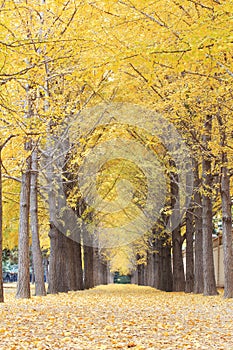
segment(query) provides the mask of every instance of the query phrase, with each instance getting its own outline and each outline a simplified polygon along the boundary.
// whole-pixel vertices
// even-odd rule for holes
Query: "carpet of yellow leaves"
[[[222,299],[222,295],[211,297],[180,293],[171,293],[161,292],[149,287],[141,287],[133,285],[108,285],[85,291],[65,293],[43,297],[34,297],[29,300],[14,300],[15,289],[6,289],[6,302],[0,305],[0,350],[27,349],[65,349],[91,350],[104,349],[108,350],[115,349],[131,349],[135,350],[154,349],[219,349],[233,349],[233,300]]]

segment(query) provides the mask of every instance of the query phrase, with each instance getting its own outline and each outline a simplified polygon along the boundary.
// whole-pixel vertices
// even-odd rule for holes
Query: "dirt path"
[[[44,297],[34,297],[30,300],[15,300],[13,296],[14,288],[7,289],[5,303],[0,305],[0,350],[27,349],[65,349],[91,350],[100,349],[167,349],[225,349],[229,350],[233,349],[233,300],[224,300],[221,295],[213,297],[204,297],[200,295],[187,295],[183,293],[170,293],[160,292],[149,287],[140,287],[132,285],[111,285],[107,286],[101,286],[89,291],[73,292],[67,294],[51,295]]]

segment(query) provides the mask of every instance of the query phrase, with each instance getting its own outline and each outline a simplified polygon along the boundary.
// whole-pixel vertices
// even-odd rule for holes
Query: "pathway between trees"
[[[140,287],[133,285],[111,285],[107,286],[100,286],[92,290],[55,295],[49,295],[45,297],[34,297],[30,300],[14,300],[15,288],[7,289],[5,303],[0,305],[0,350],[27,349],[65,349],[85,350],[106,349],[167,349],[233,349],[233,299],[223,299],[221,295],[212,297],[206,297],[199,295],[160,292],[149,287]]]

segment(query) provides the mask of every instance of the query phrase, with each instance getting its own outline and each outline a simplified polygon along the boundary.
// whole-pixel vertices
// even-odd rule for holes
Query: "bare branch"
[[[2,178],[10,179],[18,182],[21,183],[21,179],[20,179],[16,177],[5,174],[1,175],[4,177]]]

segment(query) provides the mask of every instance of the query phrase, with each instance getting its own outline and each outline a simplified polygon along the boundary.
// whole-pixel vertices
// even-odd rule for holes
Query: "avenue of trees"
[[[166,291],[182,291],[215,295],[217,291],[214,270],[212,238],[215,218],[222,222],[222,232],[224,256],[224,297],[233,298],[232,202],[233,198],[233,107],[232,98],[233,60],[232,53],[233,37],[231,32],[233,3],[220,0],[162,0],[151,2],[124,0],[67,1],[57,0],[0,0],[0,126],[1,130],[0,153],[0,259],[2,259],[2,248],[18,248],[18,267],[17,298],[30,298],[30,251],[35,275],[36,295],[79,290],[108,282],[108,270],[137,274],[139,284],[148,285]],[[130,204],[108,215],[92,210],[79,186],[78,172],[93,149],[102,147],[104,143],[121,138],[129,142],[135,142],[160,158],[165,170],[166,193],[164,205],[152,228],[141,233],[140,237],[125,245],[110,248],[95,244],[95,237],[84,223],[111,228],[118,227],[145,208],[148,186],[145,174],[138,163],[119,158],[105,161],[98,176],[96,186],[99,196],[108,202],[116,201],[119,182],[123,179],[131,184],[133,193]],[[192,164],[193,188],[186,204],[182,203],[180,180],[182,175],[175,160],[159,139],[149,132],[150,124],[143,129],[126,121],[120,125],[113,116],[109,124],[97,123],[90,112],[83,123],[85,112],[103,104],[108,106],[115,103],[137,105],[155,112],[154,119],[160,114],[174,127],[185,142],[188,150],[187,156]],[[46,250],[49,261],[48,292],[45,288],[42,251]],[[176,213],[186,208],[177,225],[169,225]],[[0,267],[0,300],[3,301],[2,267]],[[186,274],[184,270],[182,250],[186,247]],[[152,178],[159,188],[159,178],[155,173]],[[188,189],[190,180],[188,174],[185,183]],[[74,129],[71,139],[70,124]],[[56,216],[60,212],[60,222]]]

